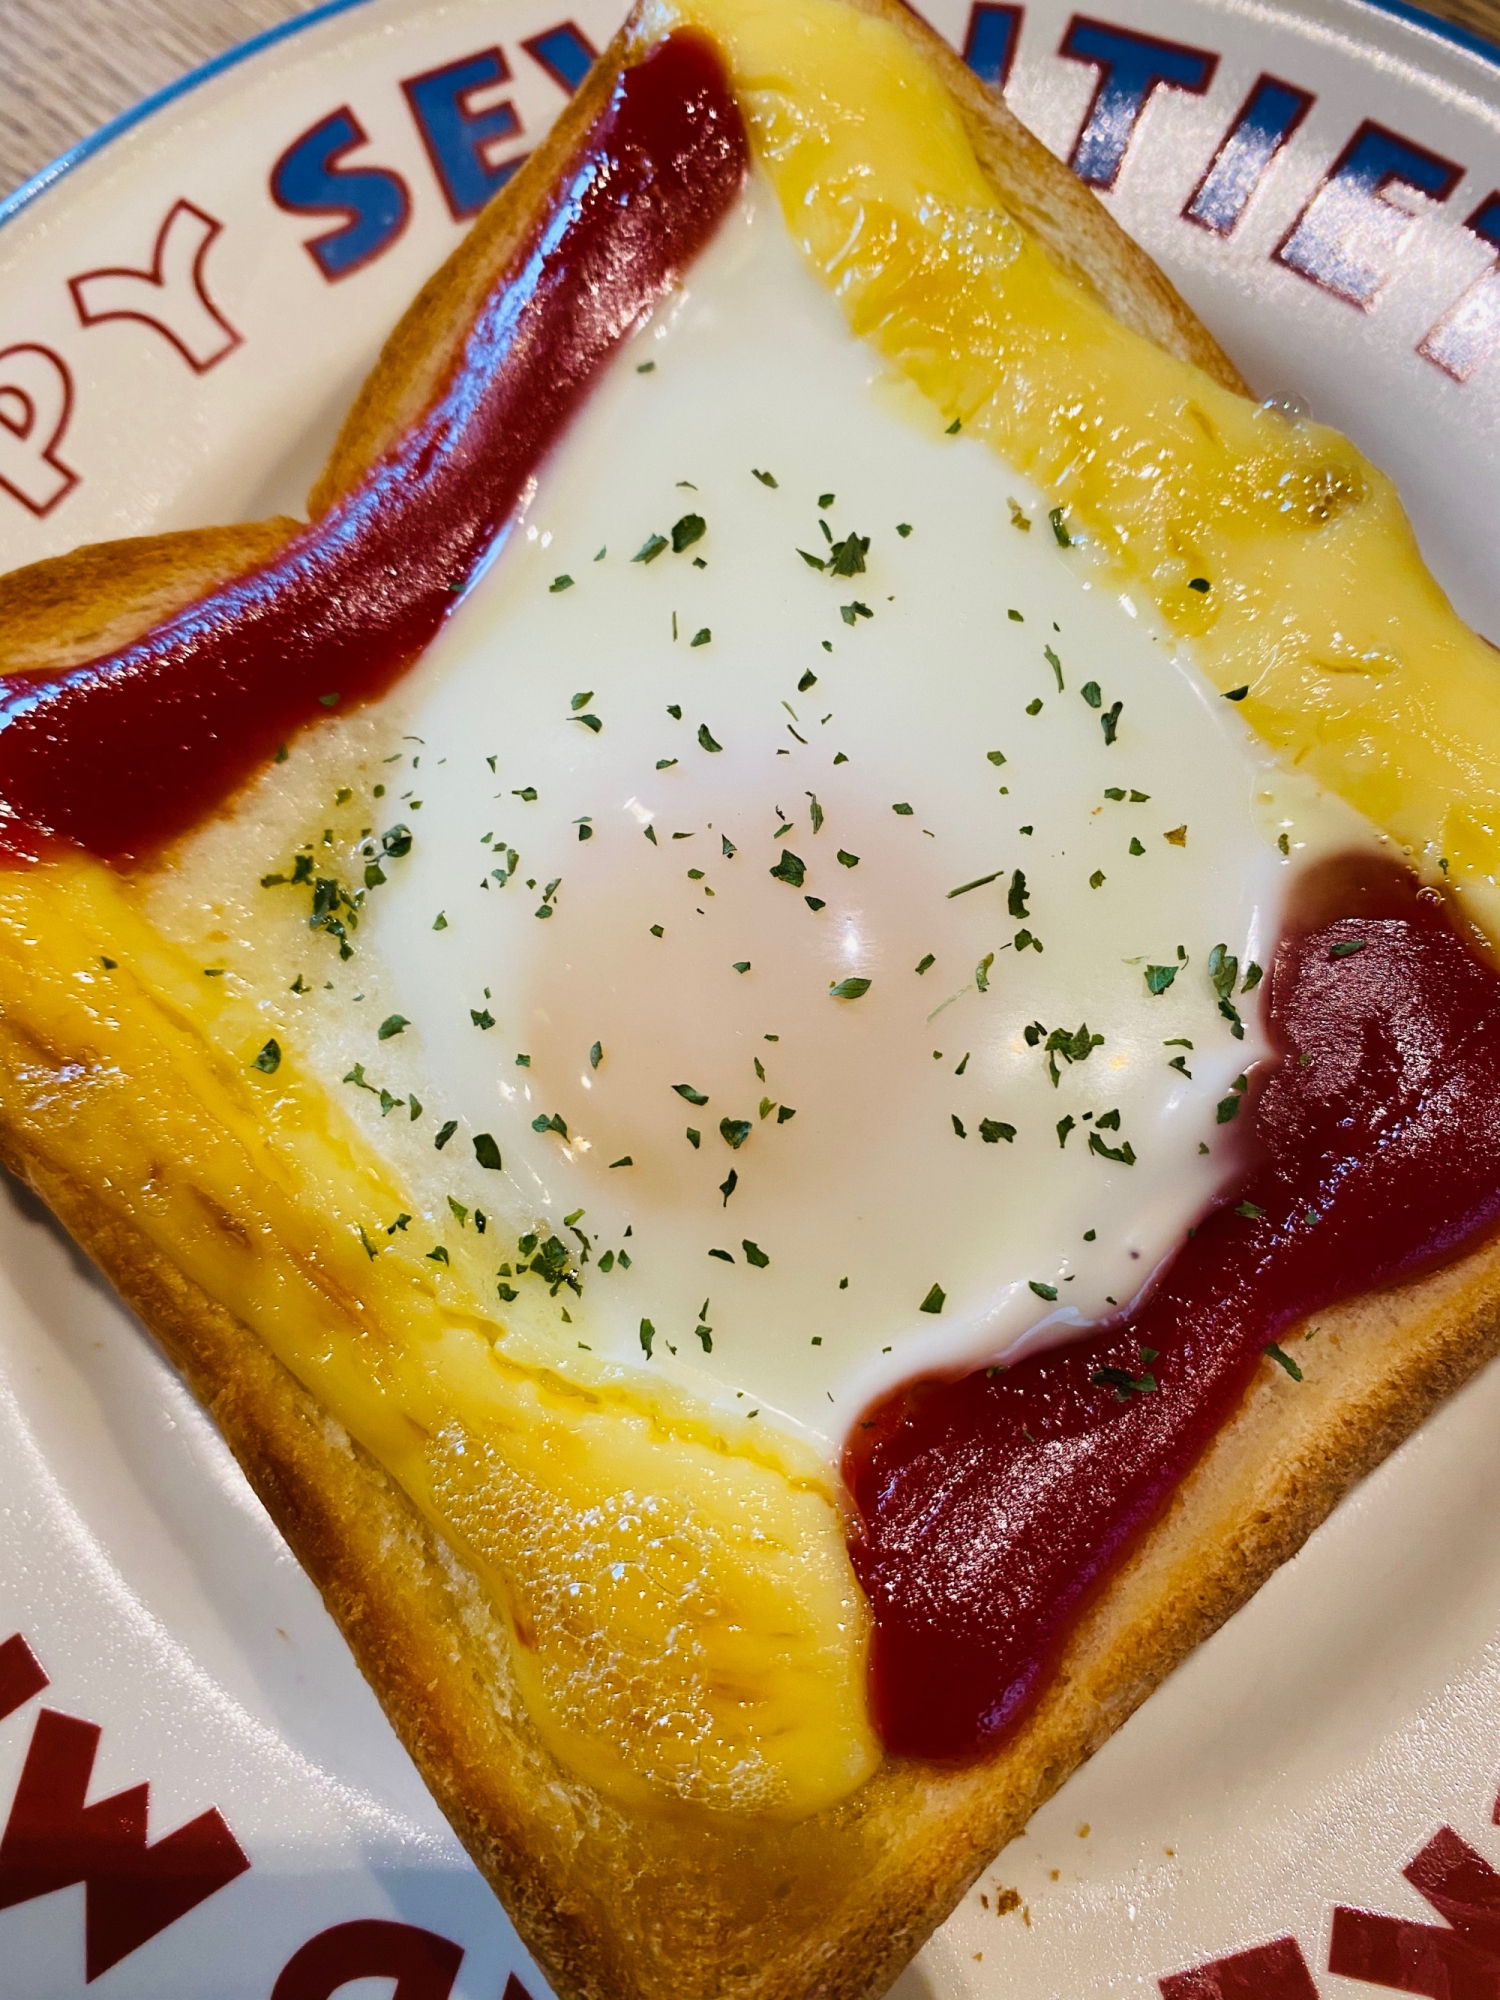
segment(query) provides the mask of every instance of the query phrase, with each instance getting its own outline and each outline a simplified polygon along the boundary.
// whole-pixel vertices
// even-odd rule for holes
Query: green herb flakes
[[[994,1144],[1003,1141],[1012,1144],[1016,1135],[1016,1129],[1012,1124],[987,1118],[980,1122],[978,1129],[982,1141],[987,1144]]]
[[[919,1311],[936,1315],[942,1312],[946,1298],[945,1290],[935,1281],[919,1306]]]
[[[720,1120],[719,1130],[724,1142],[733,1150],[739,1150],[750,1135],[753,1128],[750,1119],[731,1119],[726,1117]]]
[[[826,566],[829,575],[848,578],[866,571],[865,557],[870,547],[870,537],[851,533],[842,540],[832,544]]]
[[[555,594],[565,591],[574,586],[574,580],[569,574],[559,574],[549,586],[549,594]]]
[[[951,900],[997,880],[1004,870],[995,870],[984,876],[972,880],[947,892],[946,900]]]
[[[473,1145],[476,1160],[481,1167],[494,1171],[502,1171],[502,1160],[496,1141],[490,1133],[479,1133],[474,1136]]]
[[[717,753],[724,747],[714,739],[706,724],[700,724],[697,734],[697,739],[701,748],[708,752]]]
[[[648,564],[656,559],[669,545],[667,538],[653,532],[647,539],[631,560],[636,563]]]
[[[774,878],[782,881],[795,888],[801,888],[805,880],[806,864],[790,850],[782,849],[779,863],[768,870],[769,874]]]
[[[1218,943],[1211,949],[1207,962],[1207,970],[1218,1001],[1219,1013],[1230,1023],[1231,1033],[1237,1039],[1244,1039],[1244,1028],[1241,1019],[1231,1000],[1238,974],[1238,959],[1228,953],[1226,944]]]
[[[1263,1352],[1283,1369],[1292,1380],[1299,1383],[1304,1380],[1304,1374],[1297,1362],[1277,1344],[1273,1342],[1264,1347]]]
[[[830,985],[830,996],[840,1000],[853,1000],[864,996],[869,990],[872,983],[870,979],[861,977],[848,977]]]
[[[1040,1281],[1032,1280],[1028,1282],[1030,1290],[1037,1296],[1047,1302],[1055,1302],[1058,1296],[1058,1287]]]
[[[274,1074],[279,1068],[282,1058],[282,1052],[276,1039],[268,1039],[260,1051],[251,1061],[250,1066],[267,1075]]]
[[[436,1135],[434,1141],[435,1149],[440,1150],[445,1146],[457,1130],[457,1120],[449,1120],[444,1124]]]
[[[1154,1376],[1147,1371],[1133,1376],[1126,1370],[1111,1366],[1104,1366],[1093,1371],[1089,1378],[1092,1385],[1112,1388],[1115,1401],[1122,1403],[1129,1402],[1132,1396],[1156,1393],[1158,1386]]]
[[[765,1268],[769,1266],[770,1258],[757,1244],[748,1239],[742,1239],[742,1250],[748,1263],[757,1268]]]
[[[400,1035],[409,1023],[408,1018],[398,1014],[392,1014],[383,1021],[377,1031],[377,1040],[383,1042]]]
[[[935,956],[928,952],[914,969],[918,977],[924,974],[935,962]]]

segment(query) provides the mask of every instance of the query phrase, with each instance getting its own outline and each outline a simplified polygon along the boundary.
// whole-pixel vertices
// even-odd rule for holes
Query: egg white
[[[847,329],[832,297],[800,264],[768,192],[755,182],[687,281],[631,338],[536,481],[523,510],[404,687],[361,719],[347,740],[385,787],[378,810],[413,835],[362,909],[352,960],[318,964],[299,1047],[399,1166],[430,1236],[458,1235],[513,1334],[566,1368],[639,1367],[834,1452],[869,1397],[921,1370],[975,1365],[1128,1304],[1233,1172],[1244,1122],[1220,1111],[1267,1049],[1250,965],[1270,966],[1288,881],[1311,856],[1375,838],[1362,820],[1276,765],[1173,641],[1049,525],[1046,501],[986,448],[955,435]],[[567,1245],[574,1285],[528,1270],[531,1237]],[[1236,1037],[1208,968],[1218,944],[1238,961]]]

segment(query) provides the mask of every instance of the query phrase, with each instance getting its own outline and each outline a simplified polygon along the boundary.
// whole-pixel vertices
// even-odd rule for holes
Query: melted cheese
[[[621,358],[549,465],[506,547],[450,620],[405,696],[388,790],[415,837],[363,918],[356,969],[366,1020],[329,1052],[330,1084],[352,1065],[460,1130],[423,1176],[440,1215],[448,1189],[483,1211],[511,1326],[563,1368],[581,1354],[665,1377],[729,1415],[751,1411],[800,1432],[831,1458],[868,1397],[926,1368],[975,1365],[1128,1304],[1237,1162],[1236,1083],[1265,1053],[1251,968],[1274,948],[1284,883],[1308,848],[1369,835],[1287,778],[1159,621],[1057,545],[1039,493],[902,388],[799,260],[763,183],[756,183],[676,300]],[[582,1295],[515,1276],[521,1234],[570,1246]],[[1216,944],[1238,960],[1236,1035],[1210,974]],[[853,534],[862,567],[847,577],[818,571],[798,551],[827,560]],[[492,1138],[504,1172],[475,1172],[474,1135]],[[394,1009],[409,1025],[382,1048],[373,1030]],[[686,518],[707,525],[678,552],[671,530]],[[857,1000],[829,993],[848,978],[871,982]]]
[[[477,1564],[514,1625],[519,1683],[543,1739],[568,1766],[617,1796],[797,1815],[851,1791],[876,1762],[863,1696],[865,1615],[842,1548],[834,1483],[788,1429],[832,1450],[861,1396],[924,1365],[966,1364],[1130,1296],[1230,1164],[1236,1079],[1259,1052],[1249,962],[1267,954],[1296,857],[1372,833],[1307,779],[1343,794],[1430,870],[1445,861],[1483,914],[1492,872],[1493,673],[1423,572],[1386,484],[1331,433],[1256,412],[1116,326],[993,203],[950,103],[890,27],[827,1],[691,0],[731,56],[768,175],[810,273],[793,261],[760,193],[612,373],[411,685],[388,704],[319,732],[148,885],[149,923],[101,869],[10,877],[0,901],[5,1086],[39,1153],[60,1144],[119,1215],[251,1326]],[[309,920],[307,890],[256,886],[302,843],[317,872],[368,884],[346,960]],[[286,1052],[272,1079],[252,1061],[268,1035]],[[1272,767],[1245,724],[1304,775]]]
[[[1039,482],[1078,540],[1114,575],[1146,595],[1220,690],[1248,686],[1244,717],[1284,757],[1387,831],[1429,880],[1462,894],[1472,920],[1500,939],[1500,683],[1492,649],[1459,621],[1424,565],[1393,486],[1339,433],[1256,407],[1123,327],[1001,207],[977,163],[956,106],[907,38],[890,24],[833,0],[659,0],[641,25],[646,38],[686,21],[706,28],[724,50],[761,159],[801,252],[834,293],[851,325],[934,403]]]

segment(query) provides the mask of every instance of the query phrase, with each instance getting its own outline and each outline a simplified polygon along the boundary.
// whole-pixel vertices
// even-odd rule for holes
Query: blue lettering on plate
[[[344,105],[294,140],[277,161],[270,174],[271,195],[280,208],[296,214],[343,216],[342,225],[306,241],[304,246],[326,280],[333,283],[357,271],[388,248],[405,229],[411,209],[405,180],[391,169],[372,166],[348,167],[338,164],[347,153],[367,143],[367,135],[350,108]]]
[[[998,94],[1004,91],[1013,61],[1024,11],[1021,5],[995,4],[995,0],[976,0],[971,9],[963,49],[964,61],[985,84]]]
[[[1077,175],[1089,185],[1106,190],[1114,186],[1145,107],[1159,86],[1202,95],[1211,81],[1218,63],[1218,55],[1075,15],[1064,36],[1059,53],[1074,60],[1094,66],[1100,75],[1090,107],[1068,161]]]
[[[1419,343],[1418,352],[1459,382],[1464,382],[1500,347],[1500,266],[1492,263]],[[1492,192],[1466,220],[1464,227],[1489,246],[1500,251],[1500,192]]]
[[[520,157],[496,164],[491,157],[494,146],[521,133],[521,121],[509,100],[475,112],[469,106],[473,96],[510,79],[510,70],[499,48],[493,47],[404,81],[402,85],[453,219],[462,221],[476,215],[521,165]]]
[[[569,96],[580,86],[598,53],[582,30],[569,20],[523,40],[521,46],[559,86]]]
[[[1281,149],[1301,123],[1314,100],[1312,93],[1264,73],[1257,81],[1224,136],[1210,166],[1182,212],[1187,219],[1226,237],[1237,225]]]
[[[1399,253],[1416,226],[1417,216],[1388,198],[1386,189],[1397,184],[1440,202],[1447,200],[1464,169],[1370,120],[1361,125],[1273,254],[1280,263],[1327,291],[1360,308],[1368,310],[1391,275]]]

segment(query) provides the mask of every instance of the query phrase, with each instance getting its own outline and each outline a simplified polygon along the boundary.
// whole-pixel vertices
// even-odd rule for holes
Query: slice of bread
[[[1198,1641],[1216,1628],[1307,1536],[1343,1493],[1500,1346],[1500,1253],[1485,1249],[1418,1283],[1320,1315],[1319,1364],[1299,1388],[1267,1360],[1242,1408],[1142,1547],[1085,1619],[1041,1705],[998,1752],[959,1768],[890,1761],[843,1802],[794,1823],[693,1810],[628,1808],[581,1782],[551,1756],[519,1692],[512,1627],[473,1569],[447,1546],[397,1483],[331,1419],[248,1325],[113,1203],[77,1147],[91,1050],[65,1045],[27,1011],[23,980],[0,970],[0,1151],[103,1267],[189,1380],[325,1600],[428,1784],[560,1995],[602,2000],[853,1999],[882,1992],[1000,1847]],[[435,398],[477,307],[495,284],[637,44],[634,27],[617,39],[553,133],[414,302],[357,401],[309,504],[315,518],[344,495]],[[952,94],[995,195],[1127,324],[1236,390],[1241,379],[1162,276],[1074,180],[897,0],[848,0],[907,35]],[[52,670],[112,649],[280,548],[298,524],[276,521],[86,549],[0,580],[0,672]]]

